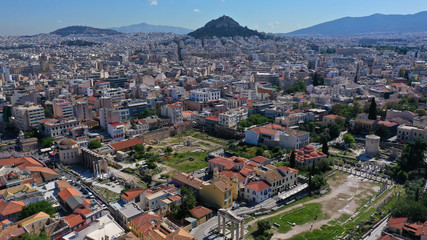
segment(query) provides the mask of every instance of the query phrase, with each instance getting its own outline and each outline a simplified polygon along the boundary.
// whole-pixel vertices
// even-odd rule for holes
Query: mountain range
[[[219,37],[223,37],[244,36],[242,37],[257,36],[264,39],[265,34],[259,32],[254,30],[252,30],[246,27],[242,27],[240,24],[230,17],[224,15],[224,16],[210,21],[202,27],[188,34],[189,35],[195,38],[209,38],[214,36]]]
[[[371,34],[394,33],[404,33],[423,32],[427,32],[427,11],[414,14],[404,15],[391,14],[393,15],[378,14],[362,17],[346,17],[304,28],[285,34],[286,35],[300,36],[304,35],[309,36],[337,36],[354,35]]]
[[[62,36],[66,36],[74,34],[78,34],[95,35],[105,34],[106,35],[115,35],[122,34],[119,32],[114,30],[108,29],[103,29],[95,28],[87,26],[71,26],[59,29],[58,29],[50,33]]]
[[[119,32],[126,33],[134,33],[139,32],[143,33],[158,32],[169,32],[179,34],[187,34],[194,30],[180,27],[169,26],[157,25],[152,25],[145,23],[139,23],[141,24],[136,24],[127,26],[115,27],[109,29],[111,29]]]

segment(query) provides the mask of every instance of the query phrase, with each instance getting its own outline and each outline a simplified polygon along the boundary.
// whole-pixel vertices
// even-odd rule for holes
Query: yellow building
[[[239,173],[235,173],[230,171],[225,171],[221,172],[224,174],[220,174],[217,168],[215,168],[213,174],[213,178],[215,182],[220,181],[221,181],[232,187],[232,199],[237,201],[238,197],[238,190],[243,187],[243,181],[239,181],[239,175],[243,177],[244,176]]]
[[[193,218],[197,219],[197,226],[201,225],[202,224],[212,217],[213,217],[213,211],[210,209],[206,208],[202,206],[197,206],[189,211],[192,217],[195,217]]]
[[[216,181],[212,182],[203,182],[202,186],[201,187],[200,194],[201,200],[208,204],[214,205],[218,207],[219,208],[231,208],[233,205],[233,201],[232,194],[233,186],[232,184],[228,184],[222,181]]]

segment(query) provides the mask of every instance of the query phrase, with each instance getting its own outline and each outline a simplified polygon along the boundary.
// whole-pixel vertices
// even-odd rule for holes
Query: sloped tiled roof
[[[138,188],[135,188],[130,190],[123,192],[125,193],[120,196],[127,201],[129,201],[135,198],[145,191],[146,191],[146,190]]]
[[[257,191],[257,192],[262,191],[269,188],[270,186],[270,185],[263,181],[253,181],[255,182],[251,182],[245,185],[245,188],[247,188]]]
[[[21,201],[10,201],[6,203],[1,203],[0,201],[0,215],[5,216],[18,213],[22,211],[22,209],[25,205],[25,203]]]
[[[202,206],[198,206],[190,210],[189,211],[192,216],[198,219],[199,219],[207,215],[212,213],[213,211],[210,209],[206,208]]]

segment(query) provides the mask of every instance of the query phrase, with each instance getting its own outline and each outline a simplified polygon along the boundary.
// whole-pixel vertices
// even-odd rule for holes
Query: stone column
[[[236,225],[237,225],[236,232],[236,239],[239,240],[240,238],[239,234],[240,236],[240,225],[241,225],[239,221]]]
[[[225,238],[226,230],[226,220],[224,216],[223,218],[223,223],[222,221],[223,229],[223,234]]]
[[[243,240],[244,236],[244,222],[242,221],[239,223],[240,227],[240,236]]]
[[[218,211],[218,233],[220,233],[221,227],[221,216]]]
[[[235,224],[232,220],[231,222],[231,239],[234,240],[234,235],[235,229],[234,226]]]

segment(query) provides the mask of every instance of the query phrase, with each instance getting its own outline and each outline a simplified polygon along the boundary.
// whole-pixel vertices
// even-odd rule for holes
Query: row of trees
[[[263,125],[270,122],[274,122],[272,121],[274,120],[267,117],[263,116],[259,114],[256,114],[249,116],[247,119],[243,120],[240,122],[240,126],[246,128],[244,127],[248,127],[256,125]]]

